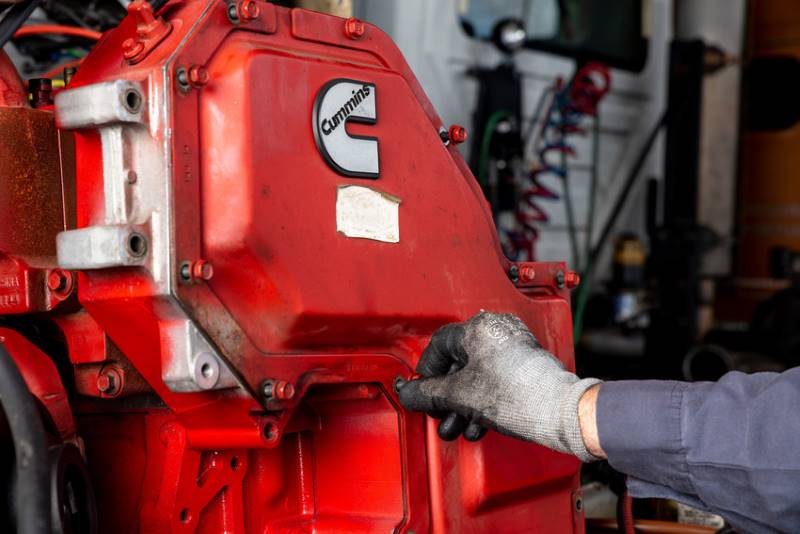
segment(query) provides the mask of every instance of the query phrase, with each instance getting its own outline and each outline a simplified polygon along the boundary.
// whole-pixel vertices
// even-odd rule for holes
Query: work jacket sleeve
[[[628,476],[628,488],[632,496],[670,498],[721,515],[742,532],[796,532],[800,527],[800,367],[781,373],[760,373],[749,375],[738,372],[730,372],[717,382],[686,383],[669,381],[630,381],[606,382],[601,386],[597,402],[597,421],[600,443],[613,467]]]

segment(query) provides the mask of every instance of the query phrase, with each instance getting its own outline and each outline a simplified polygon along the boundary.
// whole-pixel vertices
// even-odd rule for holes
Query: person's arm
[[[716,383],[686,383],[666,381],[624,381],[604,383],[596,395],[596,429],[599,442],[611,465],[629,476],[628,488],[634,497],[669,497],[720,514],[744,532],[796,532],[800,526],[800,367],[783,373],[760,373],[749,375],[737,372],[729,373]]]
[[[518,318],[482,312],[468,322],[449,325],[436,332],[416,368],[423,377],[400,386],[399,398],[404,407],[444,416],[438,433],[452,440],[461,432],[469,439],[477,439],[483,426],[592,461],[606,457],[614,468],[629,475],[628,486],[633,496],[670,498],[720,514],[745,532],[797,531],[800,515],[800,369],[785,372],[748,375],[732,372],[716,383],[685,383],[666,381],[625,381],[601,383],[593,379],[579,379],[537,343]]]

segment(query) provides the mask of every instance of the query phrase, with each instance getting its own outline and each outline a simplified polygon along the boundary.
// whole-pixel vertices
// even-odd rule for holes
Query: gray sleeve
[[[800,521],[800,367],[783,373],[760,373],[749,375],[736,372],[729,373],[716,383],[686,383],[666,381],[624,381],[603,383],[597,400],[597,420],[600,442],[614,468],[629,476],[629,489],[633,497],[662,497],[671,498],[721,515],[742,532],[796,532]]]

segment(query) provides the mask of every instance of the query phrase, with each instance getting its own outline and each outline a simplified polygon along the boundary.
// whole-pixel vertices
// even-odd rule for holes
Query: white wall
[[[456,123],[470,126],[478,84],[465,73],[473,65],[492,66],[502,58],[491,44],[478,43],[466,37],[457,20],[457,0],[356,0],[356,15],[380,26],[395,40],[445,123]],[[647,65],[642,74],[634,75],[617,71],[613,73],[612,90],[601,105],[600,116],[602,125],[596,233],[610,214],[611,207],[645,138],[662,113],[665,101],[668,43],[671,38],[671,0],[651,0],[648,16],[651,31],[650,52]],[[530,116],[542,90],[554,82],[557,76],[568,77],[573,69],[573,61],[546,54],[523,50],[516,57],[517,64],[524,76],[524,115]],[[543,229],[536,249],[540,260],[566,260],[572,264],[563,202],[546,203],[552,221]],[[586,168],[591,159],[591,144],[589,137],[577,140],[578,156],[571,161],[571,187],[579,228],[585,228],[589,173]],[[619,229],[643,230],[644,188],[640,187],[631,197],[626,212],[620,219]],[[644,168],[643,176],[660,176],[663,166],[659,142]],[[463,154],[468,154],[468,147],[463,146]],[[585,240],[585,232],[581,231],[580,238]]]

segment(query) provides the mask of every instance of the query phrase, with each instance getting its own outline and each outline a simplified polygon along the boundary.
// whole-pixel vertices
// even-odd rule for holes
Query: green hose
[[[588,299],[592,271],[594,266],[592,260],[592,235],[593,231],[597,181],[599,162],[599,142],[600,128],[599,111],[597,111],[594,120],[592,140],[592,165],[588,203],[587,222],[587,232],[585,246],[585,264],[581,272],[581,281],[577,291],[574,317],[573,341],[577,345],[582,334],[583,319]]]

